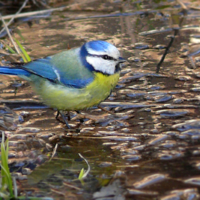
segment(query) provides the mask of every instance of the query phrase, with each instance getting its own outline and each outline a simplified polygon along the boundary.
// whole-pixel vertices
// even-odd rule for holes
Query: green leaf
[[[79,174],[79,175],[78,179],[81,180],[85,172],[84,168],[82,168]]]
[[[21,51],[23,55],[22,57],[24,61],[25,62],[30,62],[31,60],[31,59],[26,51],[21,44],[16,38],[15,40]],[[26,60],[24,60],[24,59],[25,59]]]
[[[11,199],[13,197],[14,197],[13,191],[13,187],[12,178],[9,170],[8,163],[8,159],[9,143],[8,138],[5,143],[4,140],[5,142],[5,138],[4,134],[2,134],[1,151],[1,170],[2,182],[2,186],[7,186],[10,194]]]
[[[16,54],[16,53],[12,48],[5,44],[6,48],[11,52],[9,53]]]
[[[16,30],[18,34],[21,38],[24,42],[25,40],[25,39],[22,35],[21,30],[18,29]]]

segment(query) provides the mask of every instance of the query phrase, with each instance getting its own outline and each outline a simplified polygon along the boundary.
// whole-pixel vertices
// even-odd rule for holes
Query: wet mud
[[[53,13],[48,19],[41,19],[30,26],[26,23],[20,23],[16,26],[21,32],[25,40],[22,43],[30,55],[34,59],[54,54],[60,51],[82,45],[86,41],[99,39],[108,41],[116,45],[127,62],[122,70],[119,82],[109,98],[100,105],[109,112],[96,107],[82,111],[80,115],[75,112],[70,113],[71,119],[69,123],[73,130],[69,130],[55,119],[56,111],[42,104],[40,99],[31,88],[30,84],[16,77],[0,76],[0,121],[1,129],[10,140],[9,164],[12,171],[20,182],[19,189],[23,195],[38,196],[48,196],[57,199],[134,199],[138,200],[155,199],[169,200],[174,199],[199,199],[200,179],[200,96],[199,61],[198,52],[200,45],[199,38],[200,34],[198,1],[182,1],[186,7],[175,1],[111,1],[107,2],[93,1],[87,1],[80,3],[72,3],[70,9],[66,11]],[[86,170],[88,166],[78,153],[86,158],[91,168],[90,173],[83,183],[77,180],[82,167]],[[167,48],[169,48],[159,69],[159,73],[156,73],[157,67]],[[8,57],[2,56],[5,62],[11,62]],[[14,36],[20,39],[18,34],[14,32]]]

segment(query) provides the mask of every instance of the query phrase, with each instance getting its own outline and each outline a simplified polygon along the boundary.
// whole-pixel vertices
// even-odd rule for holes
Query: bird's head
[[[83,63],[89,70],[99,72],[107,75],[111,75],[115,73],[120,71],[121,67],[121,64],[126,61],[121,56],[120,58],[120,53],[117,48],[113,45],[105,41],[97,40],[95,41],[91,41],[86,43],[82,46],[80,50],[81,54],[81,58]]]

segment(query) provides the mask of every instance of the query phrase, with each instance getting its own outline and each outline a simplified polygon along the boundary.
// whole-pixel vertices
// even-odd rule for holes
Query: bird
[[[119,50],[111,43],[101,40],[94,40],[85,43],[81,46],[60,52],[54,55],[43,58],[37,59],[27,63],[14,63],[13,66],[0,66],[0,74],[9,75],[16,75],[30,82],[34,90],[41,98],[45,104],[52,108],[57,109],[57,114],[56,118],[57,120],[60,113],[68,128],[70,127],[62,111],[78,111],[86,109],[99,104],[107,98],[108,98],[118,82],[122,65],[126,60],[120,56]]]

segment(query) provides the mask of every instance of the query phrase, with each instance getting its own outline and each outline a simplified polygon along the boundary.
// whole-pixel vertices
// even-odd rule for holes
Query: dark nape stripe
[[[83,45],[80,50],[80,57],[83,65],[89,69],[91,71],[95,71],[94,67],[90,64],[87,62],[86,58],[89,54],[90,55],[87,51],[85,45]]]

